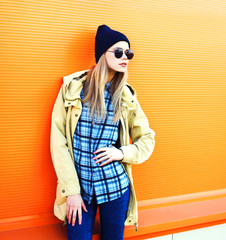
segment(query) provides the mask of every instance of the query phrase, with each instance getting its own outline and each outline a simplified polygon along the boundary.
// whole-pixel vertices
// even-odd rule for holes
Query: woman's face
[[[119,41],[110,47],[106,52],[106,60],[109,68],[112,70],[119,72],[125,72],[127,69],[129,61],[127,58],[126,54],[125,56],[125,51],[129,49],[129,44],[125,41]],[[123,50],[123,54],[121,58],[116,58],[114,52],[117,48],[121,48]]]

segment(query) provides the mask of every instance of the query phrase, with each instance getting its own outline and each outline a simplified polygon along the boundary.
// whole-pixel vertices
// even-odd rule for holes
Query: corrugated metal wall
[[[45,213],[52,213],[55,196],[56,178],[49,152],[50,124],[51,111],[63,77],[73,72],[86,69],[94,64],[94,39],[97,27],[102,24],[107,24],[112,28],[127,34],[136,57],[129,63],[129,82],[137,91],[139,101],[149,119],[150,125],[156,133],[156,147],[152,156],[146,163],[132,167],[138,200],[143,200],[225,188],[226,156],[225,140],[226,128],[226,70],[225,66],[226,62],[226,3],[222,1],[128,1],[81,1],[1,1],[1,72],[0,101],[1,105],[0,148],[1,159],[0,166],[1,198],[0,207],[1,219]]]

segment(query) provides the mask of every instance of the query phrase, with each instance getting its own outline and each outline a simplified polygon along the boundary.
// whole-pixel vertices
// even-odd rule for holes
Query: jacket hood
[[[63,77],[63,81],[65,86],[65,106],[73,105],[73,101],[75,106],[79,107],[78,104],[77,99],[80,99],[80,94],[83,87],[83,83],[86,78],[87,74],[89,70],[82,70],[84,71],[75,72],[69,75]],[[126,105],[129,109],[134,109],[136,106],[137,102],[135,89],[130,85],[126,83],[123,89],[122,96],[122,105]]]

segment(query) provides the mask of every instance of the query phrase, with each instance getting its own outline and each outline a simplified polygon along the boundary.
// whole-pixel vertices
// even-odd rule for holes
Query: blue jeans
[[[112,201],[99,204],[96,203],[95,196],[92,200],[90,204],[85,200],[83,200],[85,205],[88,212],[82,211],[82,223],[80,226],[78,223],[78,216],[76,216],[76,221],[74,226],[72,226],[72,220],[69,225],[67,218],[66,220],[67,224],[67,228],[68,240],[92,240],[92,236],[94,223],[97,209],[97,206],[99,206],[99,210],[101,227],[101,240],[123,240],[124,230],[124,224],[128,207],[129,200],[130,194],[130,189],[128,185],[128,188],[124,194],[119,198]]]

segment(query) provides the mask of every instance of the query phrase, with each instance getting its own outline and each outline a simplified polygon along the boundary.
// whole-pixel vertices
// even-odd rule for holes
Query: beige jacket
[[[88,70],[84,70],[68,75],[63,78],[63,83],[56,99],[52,114],[51,131],[51,156],[58,180],[57,182],[56,197],[54,204],[54,215],[64,222],[66,225],[66,210],[67,196],[81,193],[80,192],[80,188],[79,181],[74,164],[73,150],[72,146],[74,132],[82,110],[82,105],[80,97],[80,93],[83,86],[83,82],[86,78]],[[150,157],[153,151],[155,144],[155,133],[149,126],[148,120],[143,111],[137,99],[135,90],[126,82],[122,95],[121,111],[122,115],[120,119],[120,142],[124,157],[121,163],[128,175],[130,182],[130,190],[131,192],[125,225],[135,225],[137,231],[138,229],[138,210],[132,175],[131,169],[131,165],[142,163]],[[130,143],[130,138],[131,137],[132,143]]]

